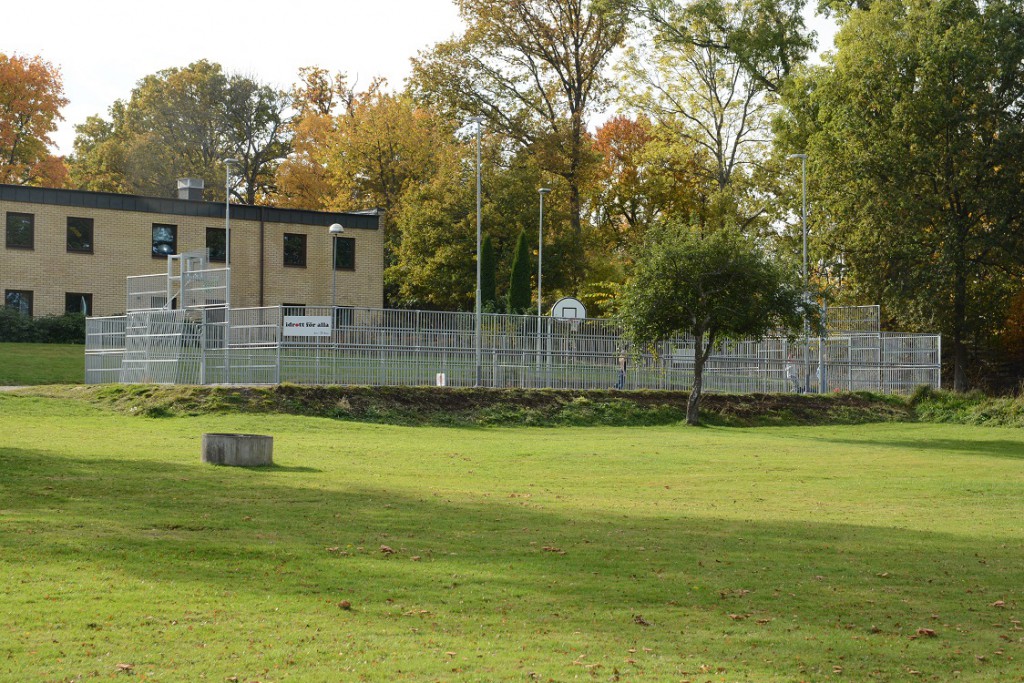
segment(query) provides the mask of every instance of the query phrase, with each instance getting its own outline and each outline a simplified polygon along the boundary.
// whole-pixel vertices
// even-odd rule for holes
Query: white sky
[[[281,88],[290,87],[302,66],[319,66],[333,72],[342,71],[363,87],[375,76],[384,76],[397,89],[409,74],[409,59],[419,51],[462,30],[454,0],[250,0],[241,3],[222,0],[195,0],[159,2],[152,0],[52,0],[39,5],[25,0],[4,0],[0,16],[0,52],[41,56],[61,68],[68,105],[63,111],[64,120],[53,137],[61,154],[71,153],[75,125],[93,114],[107,115],[107,108],[117,99],[127,99],[138,79],[162,69],[183,66],[203,58],[220,63],[227,72],[241,72]],[[831,44],[831,28],[814,20],[821,44]]]

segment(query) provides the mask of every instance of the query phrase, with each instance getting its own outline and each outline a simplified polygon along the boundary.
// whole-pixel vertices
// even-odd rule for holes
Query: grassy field
[[[281,415],[150,418],[117,414],[76,401],[0,394],[0,605],[0,681],[54,681],[129,678],[171,681],[422,681],[575,680],[714,681],[1024,681],[1024,474],[1024,432],[1010,429],[914,424],[784,428],[453,428],[385,426]],[[257,471],[201,465],[200,434],[213,431],[273,434],[276,466]]]
[[[84,379],[84,346],[71,344],[48,344],[0,343],[0,386],[51,384],[67,384],[82,383]]]

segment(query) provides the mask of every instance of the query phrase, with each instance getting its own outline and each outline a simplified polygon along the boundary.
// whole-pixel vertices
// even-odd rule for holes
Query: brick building
[[[90,315],[117,315],[125,312],[127,276],[167,273],[167,255],[209,249],[211,266],[220,267],[225,261],[225,204],[184,198],[170,199],[70,190],[50,189],[0,184],[0,213],[6,229],[0,251],[0,284],[5,304],[35,315],[61,314],[67,311],[85,311]],[[332,285],[330,224],[341,223],[345,232],[335,242],[337,306],[381,307],[383,303],[383,236],[377,213],[333,213],[231,204],[232,307],[331,304]],[[187,186],[179,194],[187,197]]]

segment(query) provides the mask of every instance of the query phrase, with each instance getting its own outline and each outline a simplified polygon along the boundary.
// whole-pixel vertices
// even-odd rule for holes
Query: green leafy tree
[[[713,229],[735,223],[745,232],[765,234],[770,228],[772,203],[765,198],[758,173],[768,159],[771,115],[777,103],[776,90],[792,69],[792,62],[803,57],[808,45],[799,11],[776,0],[708,1],[686,5],[659,1],[646,4],[648,18],[656,39],[652,42],[643,36],[632,42],[620,67],[625,77],[627,100],[654,120],[663,158],[676,158],[676,166],[691,169],[695,182],[690,185],[692,214],[705,229]],[[777,31],[766,31],[759,21],[767,16],[777,17]]]
[[[680,47],[687,46],[713,54],[722,55],[728,62],[736,64],[745,75],[758,83],[757,88],[774,92],[779,90],[790,73],[804,62],[808,54],[815,47],[814,35],[806,30],[803,15],[806,0],[701,0],[684,4],[676,0],[639,0],[640,13],[654,29],[660,41]],[[858,0],[821,0],[821,9],[826,9],[829,2],[840,4]]]
[[[183,68],[171,68],[141,78],[127,101],[118,100],[109,108],[110,121],[94,116],[76,128],[75,153],[70,161],[72,177],[77,188],[92,190],[121,191],[154,196],[174,196],[177,177],[195,177],[205,179],[208,197],[223,200],[224,158],[238,158],[241,186],[231,194],[249,203],[270,201],[277,164],[290,152],[290,132],[283,115],[290,103],[288,95],[243,76],[225,74],[220,65],[202,59]]]
[[[1011,298],[1020,288],[1024,259],[1024,197],[1020,190],[1024,171],[1024,69],[1024,16],[1018,3],[999,0],[982,3],[971,0],[874,0],[869,9],[852,11],[836,38],[838,49],[823,66],[811,69],[786,90],[786,112],[778,121],[778,146],[807,151],[816,226],[842,252],[852,286],[861,298],[883,304],[896,321],[912,329],[940,329],[950,340],[942,346],[952,361],[955,390],[969,387],[970,348],[986,345],[1004,323]]]
[[[480,278],[481,286],[481,309],[485,312],[497,312],[496,270],[497,266],[496,256],[492,240],[489,234],[483,234],[480,259],[481,274]]]
[[[635,264],[623,295],[620,311],[627,337],[636,349],[653,348],[657,343],[675,336],[688,335],[695,341],[694,379],[687,407],[687,423],[698,424],[704,366],[715,345],[725,339],[762,338],[773,331],[795,330],[802,326],[806,311],[801,289],[790,269],[774,261],[751,240],[730,229],[722,229],[703,235],[689,226],[674,221],[651,229],[635,257]]]
[[[532,291],[531,286],[531,275],[532,271],[528,241],[525,231],[521,231],[517,239],[511,267],[510,282],[508,293],[508,312],[514,314],[524,314],[530,309]]]

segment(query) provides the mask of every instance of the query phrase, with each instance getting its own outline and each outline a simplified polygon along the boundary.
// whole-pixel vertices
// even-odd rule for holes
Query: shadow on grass
[[[316,468],[305,466],[285,466],[273,464],[268,466],[245,468],[249,471],[266,474],[295,472],[296,473],[322,473],[322,470]]]
[[[261,476],[278,471],[317,475],[315,468],[287,467],[245,470],[195,465],[65,457],[38,450],[0,449],[0,509],[18,518],[0,531],[0,556],[25,567],[122,572],[187,591],[190,583],[223,592],[325,600],[346,596],[364,613],[392,620],[411,607],[454,616],[445,629],[511,622],[564,639],[583,629],[617,639],[628,628],[650,640],[674,643],[682,632],[712,648],[711,657],[760,660],[762,650],[742,650],[750,641],[801,653],[804,665],[825,675],[841,653],[853,678],[874,672],[903,678],[908,660],[906,641],[920,626],[972,634],[961,658],[926,642],[917,645],[919,670],[934,656],[932,674],[949,675],[955,660],[960,668],[977,666],[970,654],[1001,634],[984,608],[997,599],[1012,603],[1024,582],[1020,542],[998,545],[971,536],[831,523],[742,520],[677,514],[667,498],[663,514],[640,516],[625,509],[583,513],[493,489],[471,499],[424,487],[419,494],[345,485],[342,476],[277,479]],[[960,440],[938,441],[931,447],[963,450]],[[796,676],[796,663],[779,661],[778,668]],[[807,640],[828,640],[829,653]],[[637,614],[654,628],[638,626]]]
[[[816,440],[839,444],[870,446],[882,449],[907,450],[923,450],[943,452],[960,455],[967,454],[1020,460],[1024,460],[1024,442],[1006,439],[988,440],[909,438],[902,438],[887,435],[886,439],[850,439],[820,438]]]

